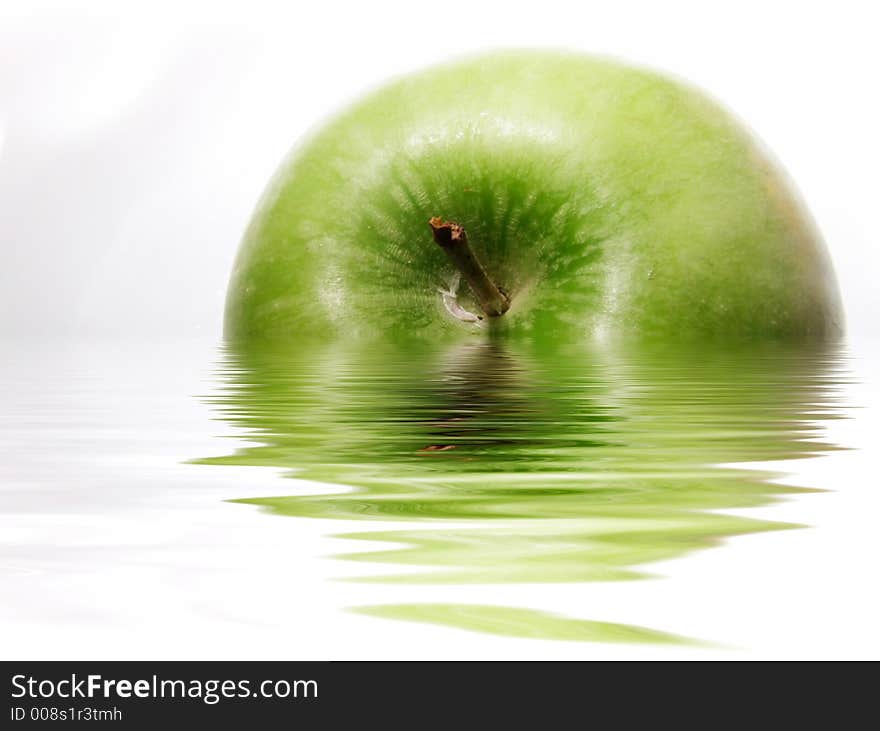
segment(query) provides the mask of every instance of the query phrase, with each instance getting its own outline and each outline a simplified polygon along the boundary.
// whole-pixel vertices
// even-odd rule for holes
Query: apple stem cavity
[[[446,254],[468,284],[479,305],[488,317],[499,317],[507,311],[510,305],[510,299],[489,277],[470,246],[465,229],[458,224],[450,221],[445,222],[439,217],[432,217],[429,222],[435,241]]]

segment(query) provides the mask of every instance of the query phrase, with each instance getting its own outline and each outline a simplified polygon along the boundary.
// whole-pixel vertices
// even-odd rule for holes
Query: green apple
[[[732,115],[694,88],[656,73],[607,60],[564,52],[498,52],[404,77],[367,96],[304,140],[281,166],[254,215],[237,258],[228,291],[225,326],[229,339],[303,340],[366,336],[442,338],[490,331],[572,342],[622,335],[672,337],[833,337],[842,331],[842,314],[834,276],[825,247],[784,173]],[[453,229],[443,222],[454,222],[470,243],[461,257],[442,250]]]

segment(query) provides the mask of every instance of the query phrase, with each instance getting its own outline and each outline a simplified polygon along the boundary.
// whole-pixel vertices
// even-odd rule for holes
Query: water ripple
[[[648,575],[647,565],[717,545],[731,536],[795,527],[791,524],[727,514],[730,509],[762,506],[803,489],[774,483],[775,473],[731,466],[743,462],[790,460],[820,454],[835,447],[820,441],[822,422],[839,414],[835,389],[846,379],[845,359],[838,346],[748,345],[696,349],[689,346],[543,349],[482,341],[452,346],[352,346],[225,348],[217,373],[223,385],[210,400],[223,419],[239,428],[250,443],[229,456],[197,460],[204,464],[273,466],[295,477],[339,487],[329,492],[243,500],[279,515],[369,521],[408,520],[402,529],[347,532],[343,536],[384,546],[341,556],[347,560],[409,568],[359,579],[395,583],[587,582],[633,579]],[[414,604],[362,609],[368,614],[513,635],[563,639],[671,642],[673,636],[646,629],[546,616],[523,608]]]

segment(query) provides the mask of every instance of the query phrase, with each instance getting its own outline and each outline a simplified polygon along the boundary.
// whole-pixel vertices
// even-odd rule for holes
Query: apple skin
[[[374,337],[437,339],[490,332],[534,339],[573,342],[615,337],[724,339],[799,338],[830,339],[842,333],[843,319],[835,278],[825,246],[783,171],[731,114],[696,89],[658,74],[610,60],[563,52],[511,51],[475,57],[398,79],[354,104],[298,145],[276,173],[246,232],[228,288],[224,332],[231,340],[284,340]],[[490,277],[511,296],[510,311],[472,324],[455,318],[445,308],[437,288],[448,286],[454,269],[432,238],[427,222],[433,215],[461,223]],[[463,307],[478,312],[463,283],[459,299]]]

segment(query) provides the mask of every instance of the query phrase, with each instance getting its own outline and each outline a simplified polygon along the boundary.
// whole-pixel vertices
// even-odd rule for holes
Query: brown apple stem
[[[490,317],[502,316],[510,306],[510,299],[490,278],[470,247],[466,232],[462,226],[452,222],[445,222],[439,217],[432,217],[429,222],[435,242],[442,248],[468,284],[481,308]]]

